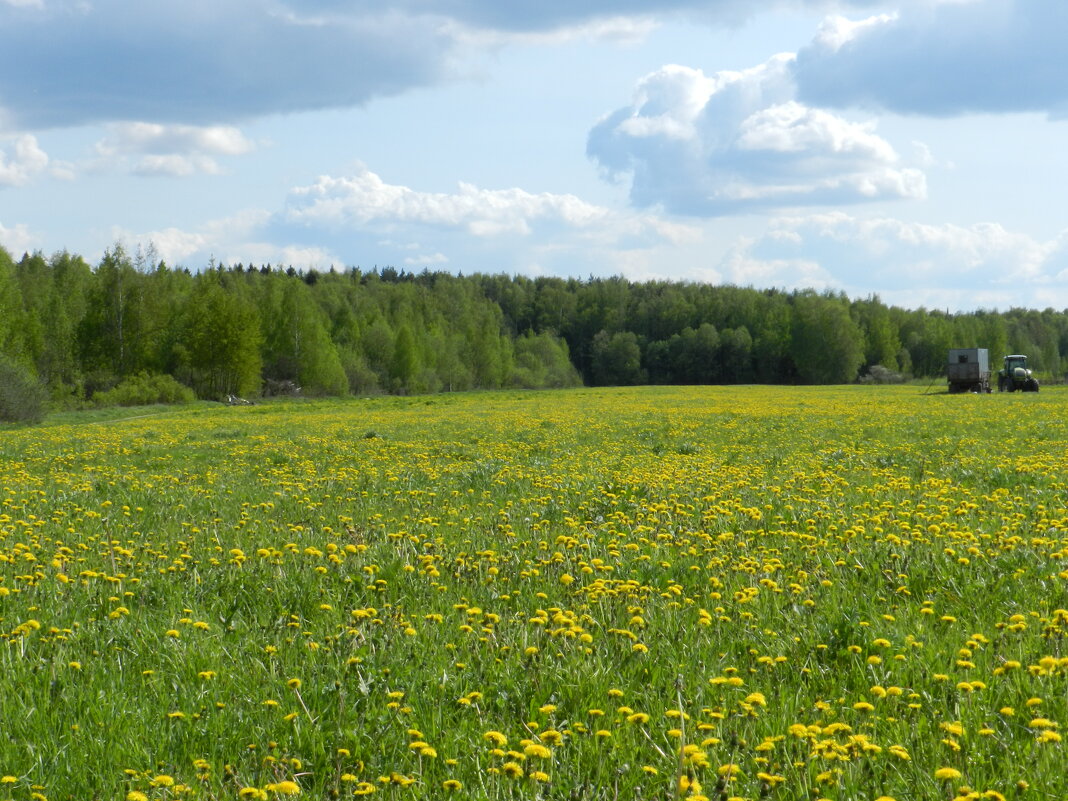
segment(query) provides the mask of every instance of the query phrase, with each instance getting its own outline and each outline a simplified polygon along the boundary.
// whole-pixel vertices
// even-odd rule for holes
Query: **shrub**
[[[38,423],[44,418],[48,394],[46,389],[29,370],[4,356],[0,356],[0,420],[11,422]]]
[[[93,402],[97,407],[114,406],[130,406],[160,404],[186,404],[192,402],[195,398],[193,391],[169,375],[152,375],[142,372],[125,379],[112,389],[93,395]]]
[[[906,380],[905,376],[900,373],[895,372],[882,365],[877,364],[869,366],[867,374],[862,376],[858,379],[859,383],[870,384],[898,384],[902,383]]]

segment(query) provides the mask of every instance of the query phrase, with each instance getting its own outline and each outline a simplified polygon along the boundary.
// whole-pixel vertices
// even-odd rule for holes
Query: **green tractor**
[[[1039,392],[1039,384],[1037,379],[1033,377],[1032,372],[1027,366],[1027,356],[1017,354],[1004,356],[1004,366],[998,376],[998,386],[999,392],[1009,391]]]

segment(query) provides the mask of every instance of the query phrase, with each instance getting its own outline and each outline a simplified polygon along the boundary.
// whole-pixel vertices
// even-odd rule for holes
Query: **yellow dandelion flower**
[[[504,763],[501,767],[501,771],[510,778],[521,778],[524,774],[524,768],[516,762],[510,761]]]
[[[909,761],[911,758],[907,750],[903,747],[899,745],[890,745],[887,750],[890,753],[896,757],[905,761]]]
[[[498,747],[502,747],[508,743],[507,737],[499,731],[492,730],[486,732],[483,736],[484,739]]]
[[[551,758],[552,754],[551,750],[543,745],[535,743],[530,743],[524,747],[524,753],[530,757],[542,759],[547,759]]]
[[[557,730],[551,729],[547,729],[538,735],[541,741],[551,746],[555,746],[561,744],[563,740],[563,734]]]
[[[758,772],[757,775],[758,779],[773,788],[777,785],[786,781],[786,777],[775,774],[770,774],[763,772]]]
[[[935,770],[934,775],[934,779],[941,781],[949,781],[959,779],[962,775],[960,771],[951,767],[942,767]]]

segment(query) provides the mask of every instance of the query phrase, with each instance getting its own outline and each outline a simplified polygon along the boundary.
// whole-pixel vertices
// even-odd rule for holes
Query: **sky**
[[[1068,307],[1068,4],[1062,0],[288,0],[0,0],[0,242],[10,253],[71,251],[94,263],[116,244],[196,271],[211,263],[291,265],[303,269],[380,268],[583,278],[621,275],[633,281],[672,280],[769,288],[830,290],[904,306],[947,310]]]

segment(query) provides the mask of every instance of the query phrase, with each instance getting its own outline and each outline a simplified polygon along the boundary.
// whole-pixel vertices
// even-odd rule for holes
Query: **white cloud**
[[[813,289],[820,290],[835,288],[838,284],[834,277],[817,262],[803,258],[791,259],[755,259],[747,252],[750,243],[746,242],[730,250],[717,271],[728,282],[737,285],[764,288],[772,287],[788,290]]]
[[[585,202],[575,196],[527,192],[520,189],[485,189],[462,182],[454,193],[436,193],[388,183],[364,167],[345,177],[322,176],[313,184],[292,190],[283,211],[274,217],[271,238],[326,243],[349,264],[391,264],[417,267],[446,265],[460,271],[518,272],[553,271],[557,274],[616,274],[647,258],[651,253],[694,244],[702,235],[695,226],[666,221],[652,214],[620,213]]]
[[[0,149],[0,186],[18,186],[26,184],[33,176],[45,170],[49,163],[49,157],[39,146],[36,138],[29,134],[24,134],[14,137],[11,148],[6,152]]]
[[[116,241],[128,241],[147,242],[153,245],[160,259],[172,266],[183,265],[188,257],[204,250],[209,244],[208,238],[204,233],[189,232],[173,227],[151,231],[142,235],[132,235],[127,232],[119,230],[114,231]]]
[[[181,177],[196,174],[218,174],[220,169],[216,161],[208,157],[200,155],[190,156],[175,154],[145,156],[136,163],[132,170],[135,174],[148,176],[153,175],[163,175]]]
[[[356,265],[394,265],[411,269],[446,267],[467,273],[474,271],[528,273],[533,269],[560,275],[580,273],[617,274],[643,263],[647,275],[651,260],[678,247],[699,248],[702,232],[695,226],[666,221],[650,214],[614,213],[571,196],[531,193],[520,190],[486,190],[462,183],[454,193],[430,193],[388,183],[364,168],[345,178],[322,177],[312,185],[293,190],[284,208],[277,213],[256,209],[191,228],[167,228],[136,232],[113,228],[108,240],[152,246],[166,263],[198,269],[209,262],[288,265],[306,269]]]
[[[0,245],[17,258],[21,253],[28,252],[34,246],[35,238],[30,232],[28,226],[20,223],[10,227],[0,224]]]
[[[737,145],[740,150],[786,153],[803,153],[812,158],[834,158],[841,157],[854,160],[860,165],[873,162],[891,164],[897,160],[897,155],[888,143],[873,133],[874,125],[870,123],[853,123],[822,110],[809,108],[793,100],[757,111],[744,120],[739,129]]]
[[[763,236],[740,242],[719,267],[736,282],[791,287],[839,288],[854,294],[865,294],[875,288],[885,300],[909,306],[925,304],[956,309],[1043,305],[1068,306],[1068,230],[1055,240],[1042,242],[992,222],[965,226],[950,224],[932,225],[883,217],[866,219],[839,212],[802,216],[782,217],[772,221]]]
[[[502,234],[529,234],[535,222],[546,221],[572,227],[585,227],[605,218],[608,212],[571,195],[533,194],[520,189],[486,190],[467,183],[460,183],[458,191],[450,194],[421,192],[404,186],[386,184],[376,173],[362,168],[353,175],[342,177],[322,176],[313,185],[295,188],[291,191],[285,215],[289,222],[330,227],[407,224],[460,228],[478,237],[490,237]]]
[[[440,268],[449,262],[448,257],[438,251],[437,253],[421,255],[407,257],[403,260],[406,266],[432,266]]]
[[[131,171],[141,175],[185,176],[195,174],[218,174],[222,171],[215,157],[232,157],[244,155],[256,149],[256,143],[250,140],[235,126],[222,126],[167,125],[143,122],[123,122],[110,125],[106,136],[95,144],[95,151],[104,163],[125,165],[129,162]]]
[[[272,215],[261,209],[250,209],[225,218],[209,221],[193,230],[172,227],[138,232],[116,227],[110,232],[110,241],[152,245],[161,259],[172,266],[187,266],[191,269],[197,269],[207,264],[212,257],[222,263],[291,263],[284,258],[287,254],[312,253],[308,250],[265,241],[264,230]],[[299,260],[292,263],[304,264]]]
[[[255,149],[255,143],[250,140],[236,127],[220,125],[210,126],[172,125],[144,122],[124,122],[111,124],[108,137],[98,143],[97,148],[102,154],[121,153],[142,153],[159,154],[182,153],[200,153],[235,156],[248,153]]]
[[[807,107],[794,99],[793,55],[784,53],[753,69],[707,74],[695,69],[669,64],[639,81],[632,104],[606,117],[591,130],[586,150],[612,178],[631,177],[631,200],[640,207],[661,205],[672,212],[697,216],[715,216],[776,207],[856,203],[883,199],[924,197],[926,190],[925,176],[918,169],[902,166],[893,147],[874,132],[874,122],[856,123],[821,109]]]
[[[836,51],[865,33],[878,26],[893,23],[898,17],[897,13],[872,16],[865,19],[853,21],[838,15],[828,17],[822,23],[815,39],[815,44],[828,50]]]

